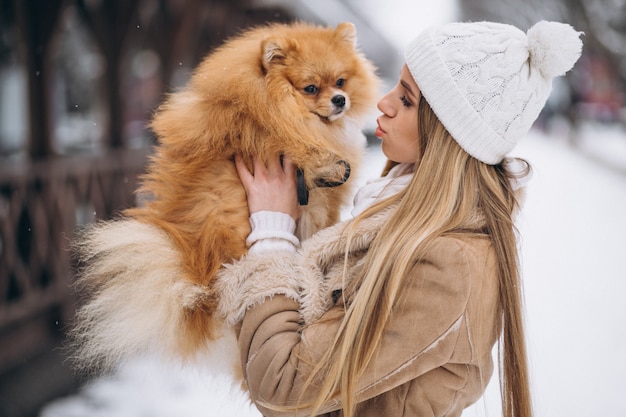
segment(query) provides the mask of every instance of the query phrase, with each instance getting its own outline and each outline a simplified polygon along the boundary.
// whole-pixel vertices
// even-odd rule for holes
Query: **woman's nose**
[[[388,94],[381,98],[377,105],[378,110],[382,112],[384,114],[390,117],[392,117],[395,115],[395,111],[393,107],[389,98],[390,93],[388,93]]]

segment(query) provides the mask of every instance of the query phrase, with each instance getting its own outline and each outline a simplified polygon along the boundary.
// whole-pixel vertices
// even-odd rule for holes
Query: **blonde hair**
[[[499,280],[499,307],[503,331],[501,342],[501,390],[503,417],[528,417],[532,416],[523,326],[517,246],[513,216],[518,204],[515,194],[511,188],[506,170],[502,165],[486,165],[464,152],[437,118],[425,100],[421,98],[418,107],[420,158],[415,167],[415,174],[406,189],[393,197],[375,204],[355,219],[354,223],[394,205],[398,206],[371,245],[365,260],[362,279],[358,280],[359,289],[349,301],[341,324],[333,343],[322,359],[315,366],[305,386],[321,380],[316,400],[311,404],[313,416],[331,398],[340,396],[345,417],[353,417],[356,409],[355,384],[377,352],[385,325],[390,316],[392,307],[400,295],[400,290],[413,265],[424,256],[433,240],[444,234],[465,233],[485,234],[490,238],[497,256]],[[484,217],[484,230],[467,230],[468,218],[478,212]],[[346,233],[352,234],[353,227],[347,229]]]

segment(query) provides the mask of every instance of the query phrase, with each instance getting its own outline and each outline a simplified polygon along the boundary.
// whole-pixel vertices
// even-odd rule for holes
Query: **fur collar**
[[[350,228],[354,226],[354,220],[350,219],[339,223],[328,228],[322,230],[303,242],[300,251],[305,259],[309,259],[317,264],[320,268],[324,269],[331,265],[338,257],[343,257],[345,253]],[[374,238],[383,226],[396,206],[392,206],[370,217],[364,219],[354,227],[353,236],[349,252],[356,252],[367,249]]]
[[[224,266],[218,275],[216,286],[220,295],[220,304],[219,311],[227,323],[232,325],[240,321],[248,308],[261,303],[277,294],[282,294],[298,302],[303,323],[310,323],[317,319],[332,306],[332,292],[340,283],[335,280],[342,273],[336,268],[343,263],[350,233],[352,231],[348,253],[355,256],[351,259],[357,264],[362,261],[361,253],[367,250],[372,242],[397,206],[394,205],[357,223],[352,220],[347,220],[322,230],[303,242],[301,247],[297,253],[281,252],[256,254],[252,253],[245,256],[240,260]],[[484,218],[477,214],[467,220],[467,229],[479,230],[484,225]]]
[[[278,294],[282,294],[298,302],[301,306],[301,318],[304,323],[310,323],[323,314],[330,307],[331,301],[332,282],[328,279],[327,272],[335,263],[342,262],[348,239],[347,228],[353,225],[352,221],[344,221],[321,231],[304,241],[298,253],[281,252],[256,254],[252,253],[246,255],[238,261],[225,265],[218,274],[216,285],[220,298],[218,310],[227,324],[232,325],[240,321],[248,308],[261,303],[266,299]],[[391,207],[373,216],[365,219],[355,226],[353,237],[349,248],[351,253],[366,250],[395,207]]]

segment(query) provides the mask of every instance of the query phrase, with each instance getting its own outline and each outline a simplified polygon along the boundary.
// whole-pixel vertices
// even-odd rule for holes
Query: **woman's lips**
[[[375,135],[380,138],[386,133],[381,127],[379,121],[377,121],[377,127],[375,131]]]

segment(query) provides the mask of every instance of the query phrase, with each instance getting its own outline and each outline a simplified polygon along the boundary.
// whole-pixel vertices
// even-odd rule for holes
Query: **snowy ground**
[[[605,415],[624,416],[623,394],[626,390],[626,306],[623,301],[626,290],[626,246],[623,241],[626,230],[626,177],[623,173],[626,166],[626,133],[621,129],[589,125],[582,128],[578,150],[573,150],[564,138],[542,136],[534,133],[517,148],[517,154],[528,159],[535,168],[534,177],[529,185],[528,197],[519,224],[522,240],[522,256],[526,301],[528,338],[535,406],[537,417],[567,416],[572,417],[588,417]],[[492,415],[497,414],[497,394],[491,389],[485,402]],[[608,167],[620,165],[621,172]],[[475,407],[483,413],[483,403]],[[598,160],[611,161],[603,166]]]
[[[626,293],[626,175],[597,163],[599,157],[611,158],[611,164],[626,167],[626,134],[623,130],[590,125],[583,131],[581,147],[595,145],[594,159],[573,149],[560,136],[548,137],[533,131],[514,154],[528,159],[535,168],[524,210],[519,220],[522,242],[529,348],[536,417],[587,417],[624,415],[623,395],[626,390],[626,305],[623,300]],[[261,416],[247,401],[245,396],[223,376],[213,376],[200,369],[180,369],[144,357],[131,363],[112,376],[96,379],[75,396],[54,401],[42,410],[40,417],[202,417],[219,416],[234,417]],[[493,380],[484,399],[465,412],[466,417],[499,416],[497,382]],[[378,146],[371,149],[371,176],[378,172],[383,163]]]

